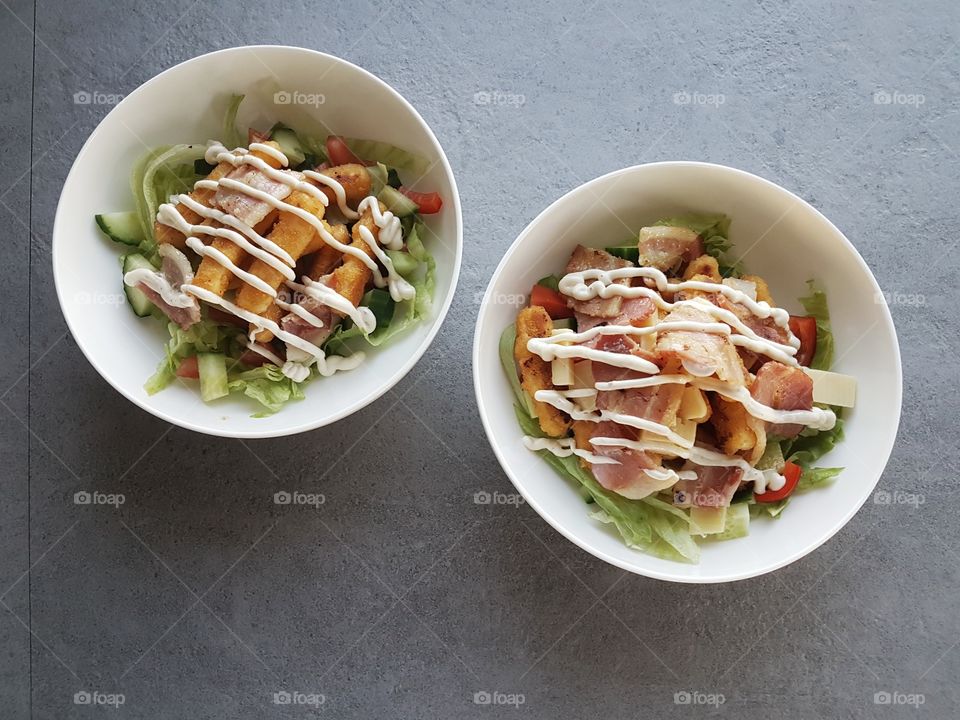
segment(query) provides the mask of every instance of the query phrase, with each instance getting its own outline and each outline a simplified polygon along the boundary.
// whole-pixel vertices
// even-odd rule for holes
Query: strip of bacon
[[[750,390],[752,397],[759,402],[779,410],[810,410],[813,406],[813,380],[800,368],[791,367],[775,361],[767,361],[759,369]],[[795,424],[777,424],[769,426],[768,433],[786,437],[795,437],[804,426]]]
[[[566,273],[578,272],[590,269],[611,270],[631,266],[629,261],[614,256],[604,251],[577,245],[566,267]],[[623,298],[618,296],[607,298],[596,298],[584,301],[568,299],[569,305],[577,312],[597,318],[609,319],[619,315],[623,304]],[[628,281],[624,279],[616,282],[626,285]]]
[[[742,478],[742,470],[738,468],[709,466],[700,466],[693,463],[687,463],[683,469],[696,472],[698,477],[694,480],[680,480],[674,487],[674,503],[680,505],[691,505],[701,507],[722,507],[729,506]]]
[[[698,331],[676,330],[659,331],[656,350],[661,366],[673,360],[679,360],[687,372],[698,377],[706,377],[715,375],[721,380],[737,386],[744,386],[746,382],[745,370],[736,349],[725,336]],[[671,311],[664,319],[663,323],[686,321],[708,323],[715,322],[708,313],[690,306],[681,306]]]
[[[661,226],[641,228],[638,241],[639,265],[654,267],[663,271],[668,271],[678,266],[683,261],[690,261],[703,254],[703,244],[698,234],[688,228]]]
[[[616,460],[618,464],[592,464],[591,469],[598,482],[605,488],[631,499],[641,499],[673,485],[675,476],[664,471],[656,455],[628,448],[605,446],[594,446],[588,442],[590,437],[609,437],[636,440],[636,432],[629,428],[612,422],[592,423],[582,421],[574,423],[574,431],[577,438],[577,445],[597,454]],[[658,479],[649,475],[647,471],[664,473],[666,479]]]

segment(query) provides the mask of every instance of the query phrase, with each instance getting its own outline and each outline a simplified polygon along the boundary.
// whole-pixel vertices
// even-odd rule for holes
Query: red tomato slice
[[[269,134],[258,131],[254,128],[248,128],[248,144],[259,143],[264,143],[270,140]]]
[[[402,186],[398,190],[418,205],[419,212],[422,214],[433,214],[439,211],[442,207],[442,199],[437,192],[424,193],[410,190]]]
[[[326,150],[331,166],[337,166],[345,164],[354,163],[363,165],[367,164],[355,155],[349,148],[345,142],[340,136],[327,136],[326,143]]]
[[[798,363],[802,366],[809,366],[815,354],[817,345],[817,334],[816,319],[811,316],[790,316],[789,325],[791,332],[799,338],[801,344],[798,352],[796,356]]]
[[[558,292],[550,288],[538,284],[533,286],[531,293],[530,304],[533,306],[540,306],[544,308],[552,319],[561,319],[573,317],[573,310],[567,306],[565,298]]]
[[[182,378],[199,379],[198,360],[196,356],[191,356],[183,359],[178,367],[176,371],[176,375]]]
[[[785,477],[786,481],[783,487],[776,491],[770,491],[760,494],[755,495],[756,502],[765,503],[776,502],[783,499],[792,493],[796,487],[800,478],[802,471],[801,467],[791,462],[786,462],[781,474]]]

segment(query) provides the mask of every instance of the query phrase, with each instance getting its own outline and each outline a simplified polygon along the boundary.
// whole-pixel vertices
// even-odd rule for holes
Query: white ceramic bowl
[[[811,552],[842,528],[872,493],[892,450],[899,422],[902,383],[899,351],[892,319],[870,270],[845,236],[813,207],[783,188],[748,173],[721,166],[691,162],[665,162],[632,167],[600,177],[564,195],[532,221],[511,246],[491,279],[477,322],[473,360],[475,386],[480,412],[489,440],[507,474],[530,505],[558,531],[585,550],[614,565],[645,576],[680,582],[725,582],[759,575],[783,566]],[[503,329],[513,321],[525,295],[541,276],[561,272],[576,243],[597,247],[629,243],[641,226],[680,212],[725,212],[732,218],[731,234],[735,256],[744,253],[748,270],[767,279],[776,302],[790,310],[803,310],[793,299],[806,294],[805,280],[815,277],[827,292],[836,344],[835,371],[853,375],[858,379],[858,406],[846,414],[846,439],[820,461],[821,465],[847,468],[833,485],[795,497],[779,520],[754,520],[748,538],[703,544],[701,562],[695,566],[659,559],[626,547],[614,529],[589,518],[588,509],[573,486],[558,476],[540,457],[524,448],[513,410],[513,396],[498,358],[498,339]]]
[[[52,248],[54,276],[60,303],[70,330],[86,357],[107,381],[137,405],[167,421],[200,432],[229,437],[266,437],[288,435],[323,426],[361,409],[393,387],[419,360],[438,330],[453,298],[461,260],[462,224],[460,203],[452,170],[434,134],[414,108],[386,83],[364,70],[338,58],[311,50],[279,46],[236,47],[194,58],[159,74],[126,97],[103,119],[82,148],[64,185],[55,221]],[[94,224],[94,213],[133,209],[128,180],[131,167],[147,147],[219,138],[228,95],[245,92],[238,125],[267,129],[277,120],[323,137],[327,128],[336,134],[387,141],[431,160],[433,168],[413,186],[418,189],[439,191],[445,203],[441,212],[426,219],[432,235],[425,240],[437,260],[437,282],[432,317],[385,347],[373,349],[359,369],[312,381],[305,389],[306,400],[290,403],[270,418],[251,418],[257,404],[245,398],[227,398],[208,405],[200,401],[197,389],[178,383],[151,397],[141,387],[160,361],[168,335],[161,322],[137,319],[124,303],[118,259],[122,249],[102,236]]]

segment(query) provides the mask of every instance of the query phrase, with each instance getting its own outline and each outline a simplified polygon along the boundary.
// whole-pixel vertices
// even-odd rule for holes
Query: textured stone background
[[[0,226],[3,240],[0,462],[0,705],[3,718],[132,717],[140,718],[385,717],[736,717],[914,717],[914,707],[876,705],[875,692],[922,694],[924,714],[957,716],[960,630],[955,454],[957,324],[955,315],[960,7],[955,2],[787,2],[638,3],[443,4],[155,2],[108,3],[1,0],[0,6]],[[880,488],[918,494],[916,504],[869,503],[832,542],[795,565],[760,579],[715,588],[673,585],[624,574],[570,545],[527,508],[476,506],[474,491],[510,491],[476,419],[468,356],[478,296],[504,249],[540,208],[586,179],[632,163],[681,158],[726,163],[763,175],[806,197],[848,234],[891,296],[903,350],[905,397],[901,436]],[[127,93],[163,68],[211,49],[258,42],[301,45],[340,55],[376,73],[401,91],[433,126],[458,175],[465,216],[465,260],[458,296],[437,341],[414,372],[390,394],[337,426],[286,440],[252,442],[218,440],[170,427],[132,406],[102,381],[67,335],[50,282],[50,236],[59,190],[78,148],[110,107],[74,104],[75,92]],[[266,498],[291,482],[328,496],[320,513],[275,507]],[[90,488],[127,495],[120,511],[73,505],[73,492]],[[77,707],[72,696],[83,689],[125,695],[121,709]],[[323,708],[274,706],[273,693],[283,690],[324,695]],[[479,691],[523,694],[523,706],[496,708],[474,704]],[[681,691],[723,694],[721,707],[676,705]],[[390,435],[391,456],[378,455],[378,436]]]

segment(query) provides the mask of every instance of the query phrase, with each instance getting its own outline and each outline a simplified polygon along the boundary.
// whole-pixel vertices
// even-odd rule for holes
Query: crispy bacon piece
[[[662,330],[658,335],[656,350],[661,366],[673,360],[679,360],[687,372],[698,377],[706,377],[715,375],[721,380],[737,386],[746,385],[746,374],[741,360],[734,347],[725,336],[698,331],[676,330]],[[684,321],[710,323],[715,322],[709,314],[699,309],[687,306],[681,306],[671,311],[664,319],[664,323]]]
[[[776,361],[768,361],[761,366],[750,389],[751,395],[759,402],[779,410],[810,410],[813,406],[813,381],[802,369],[788,366]],[[769,433],[787,437],[795,437],[804,426],[796,424],[776,424],[769,427]]]
[[[620,464],[588,464],[591,470],[599,483],[605,488],[630,499],[641,499],[672,485],[676,477],[665,472],[657,455],[628,448],[611,446],[594,446],[588,441],[594,437],[609,437],[636,440],[636,430],[611,422],[594,423],[582,421],[578,421],[572,424],[577,446],[599,455],[616,460]],[[645,472],[664,473],[664,479],[658,479]]]
[[[677,384],[665,384],[663,385],[615,391],[599,392],[596,405],[600,409],[632,416],[673,427],[677,420],[677,413],[683,394],[684,386]]]
[[[611,270],[632,266],[629,261],[616,257],[604,251],[577,245],[566,267],[566,273],[578,272],[590,269]],[[568,299],[568,303],[575,311],[591,317],[609,319],[620,315],[623,299],[620,295],[608,298],[596,298],[585,301]],[[617,282],[624,285],[628,284],[627,278]]]
[[[226,187],[220,185],[213,199],[213,203],[223,211],[232,215],[250,227],[256,226],[273,209],[273,205],[266,201],[254,197],[243,190]],[[228,179],[237,181],[280,200],[284,199],[292,193],[290,185],[274,180],[260,170],[250,165],[242,164],[226,175]],[[302,179],[298,172],[298,179]]]
[[[652,267],[665,271],[675,268],[683,261],[691,261],[703,254],[703,244],[698,234],[691,229],[679,227],[656,226],[641,228],[638,241],[639,259],[638,265]]]
[[[689,462],[682,469],[695,471],[697,475],[697,480],[680,480],[674,487],[675,503],[685,505],[689,504],[700,507],[722,507],[729,506],[742,478],[742,470],[734,467],[700,466]]]

